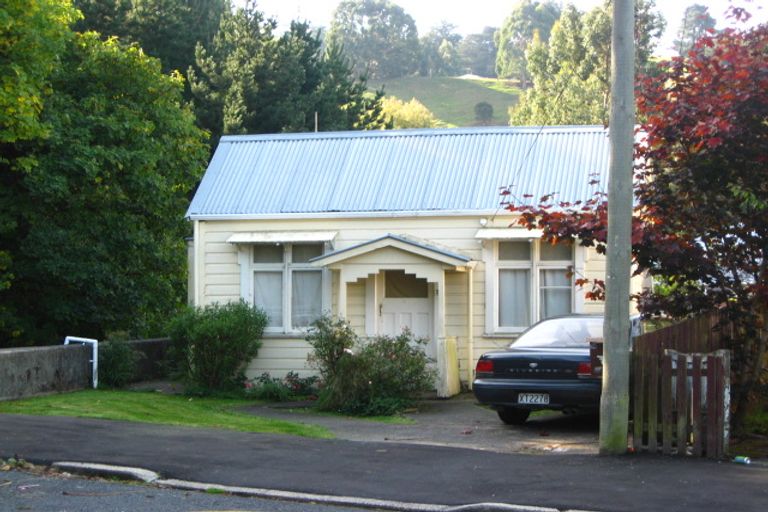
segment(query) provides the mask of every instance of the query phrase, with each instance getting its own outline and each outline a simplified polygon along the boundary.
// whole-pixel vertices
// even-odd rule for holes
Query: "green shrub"
[[[327,381],[320,393],[318,405],[321,410],[335,411],[347,414],[366,416],[396,414],[411,405],[418,394],[432,388],[434,375],[428,366],[429,360],[424,351],[425,340],[415,339],[411,333],[407,330],[397,337],[384,336],[375,338],[363,344],[358,343],[357,353],[345,352],[336,360],[334,377]]]
[[[487,124],[491,122],[493,118],[493,106],[487,102],[483,101],[477,103],[474,107],[475,117],[476,121],[482,124]]]
[[[337,372],[337,367],[342,357],[358,343],[358,338],[347,321],[339,318],[334,318],[324,315],[313,323],[305,339],[313,349],[308,358],[309,365],[318,370],[323,381],[328,382],[334,379]]]
[[[195,324],[198,314],[197,310],[192,307],[184,307],[172,318],[166,327],[166,331],[170,339],[167,356],[165,363],[168,374],[174,379],[186,379],[188,371],[188,345],[193,336],[192,330]]]
[[[168,330],[172,341],[170,353],[175,368],[187,382],[190,389],[203,394],[241,387],[244,380],[244,369],[248,362],[255,357],[261,345],[261,337],[267,322],[266,313],[241,301],[232,303],[211,305],[200,308],[188,308],[180,313],[169,323]]]
[[[138,363],[142,355],[131,347],[127,340],[127,334],[121,332],[110,334],[105,342],[99,344],[98,353],[98,378],[100,387],[121,388],[134,381],[137,375]]]
[[[411,332],[406,329],[396,337],[383,336],[375,338],[364,347],[362,353],[371,359],[374,372],[373,377],[373,383],[378,385],[377,394],[385,397],[410,399],[427,390],[433,388],[435,376],[428,366],[430,361],[424,350],[428,340],[415,338]]]

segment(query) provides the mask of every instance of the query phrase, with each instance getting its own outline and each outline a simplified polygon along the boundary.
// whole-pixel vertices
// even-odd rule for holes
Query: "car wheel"
[[[530,414],[530,410],[521,409],[507,408],[497,410],[497,413],[502,422],[509,425],[521,425],[525,423],[527,419]]]

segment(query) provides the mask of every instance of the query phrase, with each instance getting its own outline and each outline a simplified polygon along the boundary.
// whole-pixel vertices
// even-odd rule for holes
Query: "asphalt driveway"
[[[416,410],[405,414],[408,424],[391,424],[363,419],[349,418],[323,414],[291,404],[281,404],[251,407],[245,410],[256,415],[324,426],[334,433],[337,439],[368,442],[390,442],[467,448],[492,451],[500,453],[518,453],[541,454],[554,453],[597,454],[599,425],[595,415],[580,415],[566,416],[561,413],[554,412],[529,420],[525,426],[511,426],[503,424],[492,409],[477,404],[473,396],[467,393],[447,400],[424,400],[418,403]]]

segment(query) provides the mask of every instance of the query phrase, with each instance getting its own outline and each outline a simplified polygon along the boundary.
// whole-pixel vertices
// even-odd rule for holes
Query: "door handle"
[[[380,302],[378,307],[379,311],[379,315],[380,317],[382,316],[382,312],[383,304],[381,303]]]

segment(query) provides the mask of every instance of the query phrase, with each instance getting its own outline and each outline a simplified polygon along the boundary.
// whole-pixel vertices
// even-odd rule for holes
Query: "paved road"
[[[0,510],[34,512],[73,512],[86,511],[113,512],[140,511],[185,512],[189,511],[206,512],[256,511],[263,512],[362,512],[363,509],[281,501],[166,489],[145,485],[111,482],[71,477],[37,475],[19,471],[0,472]]]
[[[495,502],[604,511],[712,511],[731,510],[763,512],[768,508],[768,472],[767,468],[697,460],[642,456],[604,457],[564,454],[504,454],[468,449],[397,443],[306,439],[295,437],[151,425],[124,422],[57,417],[2,415],[0,419],[0,458],[16,454],[33,462],[74,461],[106,463],[143,467],[157,471],[165,477],[229,485],[424,503],[455,505],[480,502]]]

